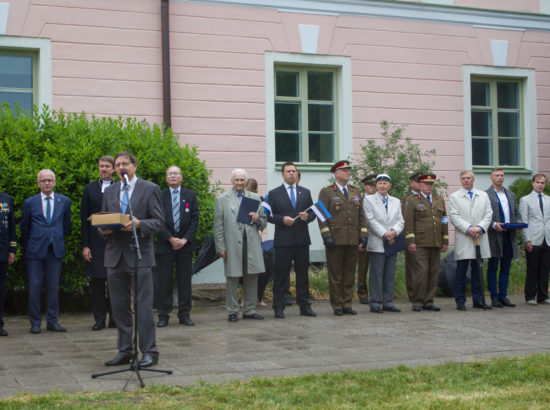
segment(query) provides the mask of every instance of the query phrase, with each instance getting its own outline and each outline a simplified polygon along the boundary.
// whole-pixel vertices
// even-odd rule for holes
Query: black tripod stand
[[[135,250],[135,265],[133,274],[134,296],[133,300],[134,310],[134,325],[133,352],[134,360],[130,362],[130,367],[125,369],[110,371],[102,373],[92,374],[91,377],[94,378],[125,372],[131,372],[130,376],[126,382],[122,390],[125,390],[133,376],[136,375],[142,388],[145,387],[140,371],[144,371],[168,374],[172,374],[172,370],[160,370],[156,369],[142,368],[138,359],[138,308],[138,262],[142,259],[140,247],[135,225],[131,203],[128,199],[128,208],[132,225],[132,237],[135,243],[129,246]],[[127,193],[129,189],[128,183],[125,183],[123,188]]]

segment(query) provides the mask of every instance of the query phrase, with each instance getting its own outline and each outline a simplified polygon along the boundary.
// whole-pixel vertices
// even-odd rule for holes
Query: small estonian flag
[[[268,214],[268,212],[272,214],[272,210],[270,204],[266,201],[268,201],[268,195],[266,195],[264,199],[261,203],[264,209],[264,212],[267,216]]]
[[[321,201],[318,201],[318,202],[312,205],[311,208],[313,212],[314,212],[321,222],[325,222],[326,220],[331,218],[332,216]]]

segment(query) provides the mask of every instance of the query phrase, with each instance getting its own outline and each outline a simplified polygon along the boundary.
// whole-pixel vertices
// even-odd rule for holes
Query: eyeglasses
[[[42,179],[38,181],[42,183],[48,183],[50,184],[56,181],[53,179]]]
[[[131,164],[132,166],[132,163],[128,161],[124,162],[119,162],[115,163],[115,168],[126,167],[130,166]]]

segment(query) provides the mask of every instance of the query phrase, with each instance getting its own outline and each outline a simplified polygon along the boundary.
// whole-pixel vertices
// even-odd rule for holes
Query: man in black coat
[[[104,265],[104,255],[106,243],[102,235],[99,234],[97,228],[92,227],[88,218],[93,214],[101,211],[104,191],[108,187],[113,183],[112,175],[114,172],[114,158],[108,155],[104,155],[98,161],[100,179],[89,183],[84,189],[80,207],[82,255],[86,262],[86,272],[90,279],[92,302],[92,309],[95,322],[91,329],[97,331],[105,328],[107,313],[109,310],[109,327],[112,328],[116,327],[111,315],[110,302],[108,295],[107,278],[107,274]]]
[[[176,166],[170,166],[166,172],[166,180],[169,186],[162,191],[161,196],[165,219],[165,226],[163,231],[158,234],[157,249],[157,266],[155,270],[156,280],[155,300],[159,318],[157,326],[164,327],[168,325],[169,315],[173,307],[173,282],[172,273],[175,265],[178,290],[178,313],[179,323],[189,327],[195,325],[190,317],[192,302],[191,280],[192,274],[192,254],[195,244],[195,234],[198,226],[199,214],[197,200],[195,192],[181,187],[181,183],[183,178],[181,169]]]
[[[16,235],[13,202],[12,197],[4,193],[0,193],[0,336],[6,336],[9,334],[4,330],[3,311],[5,302],[6,290],[6,281],[8,264],[12,264],[15,260],[16,246]]]
[[[294,260],[294,268],[296,275],[296,301],[300,308],[300,314],[304,316],[315,317],[316,315],[311,309],[309,301],[309,283],[308,274],[310,237],[307,225],[315,219],[314,211],[306,211],[312,204],[312,198],[309,190],[296,184],[297,170],[295,164],[287,161],[282,168],[283,184],[268,193],[268,202],[272,210],[268,215],[268,221],[275,224],[274,246],[275,250],[275,273],[273,285],[273,308],[275,312],[275,318],[284,319],[285,293],[292,263]]]

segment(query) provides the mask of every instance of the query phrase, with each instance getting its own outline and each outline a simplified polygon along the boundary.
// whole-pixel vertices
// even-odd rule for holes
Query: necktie
[[[344,195],[347,200],[348,198],[348,193],[346,187],[344,187],[343,190],[343,195]]]
[[[125,214],[127,209],[129,199],[128,198],[128,193],[126,189],[124,189],[123,192],[123,194],[121,202],[121,210],[122,214]]]
[[[243,194],[238,194],[238,196],[237,194],[238,198],[240,204],[242,202]]]
[[[179,194],[179,190],[175,190],[173,191],[172,202],[172,208],[173,214],[174,228],[175,232],[178,232],[180,227],[180,205]]]
[[[382,200],[386,210],[386,214],[388,209],[387,202],[387,197],[383,197]]]
[[[296,208],[296,200],[294,192],[294,186],[290,186],[290,198],[293,208]]]
[[[427,199],[431,206],[432,204],[432,199],[430,194],[428,197],[427,195]]]
[[[471,200],[473,196],[473,192],[472,191],[468,191],[468,194],[470,198]]]
[[[46,196],[46,219],[48,224],[51,224],[51,202],[50,202],[52,198],[50,196]]]
[[[539,193],[539,205],[542,215],[543,217],[544,215],[544,209],[542,197],[542,193]]]

